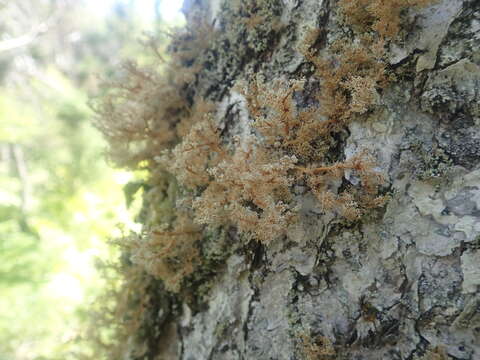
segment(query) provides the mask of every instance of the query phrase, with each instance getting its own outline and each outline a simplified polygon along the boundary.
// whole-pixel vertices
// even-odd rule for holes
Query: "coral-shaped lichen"
[[[296,200],[291,190],[297,182],[306,185],[324,211],[350,221],[356,221],[370,209],[384,205],[386,198],[380,195],[384,180],[372,156],[365,150],[344,159],[341,151],[350,122],[361,120],[381,105],[381,92],[392,81],[386,60],[386,47],[399,31],[403,13],[411,6],[425,6],[430,0],[362,0],[358,1],[340,0],[337,4],[346,25],[353,29],[354,39],[337,40],[320,51],[315,47],[319,31],[314,30],[309,33],[299,50],[315,70],[309,79],[280,77],[268,80],[259,72],[237,83],[235,89],[246,98],[251,122],[241,137],[231,142],[220,132],[214,103],[202,99],[194,90],[202,80],[201,71],[213,57],[208,47],[220,35],[198,13],[190,16],[188,28],[173,32],[168,61],[157,52],[162,71],[127,63],[119,80],[108,83],[110,89],[96,107],[99,117],[97,124],[110,142],[111,154],[118,163],[143,167],[149,169],[155,185],[155,178],[169,171],[180,185],[184,205],[189,204],[182,215],[171,203],[172,215],[168,216],[165,229],[157,230],[158,224],[152,224],[132,244],[133,260],[148,272],[163,280],[169,290],[179,291],[183,279],[191,274],[199,260],[198,244],[201,240],[203,227],[234,226],[249,239],[253,238],[267,244],[286,234],[289,226],[296,218]],[[252,1],[231,3],[239,9],[239,25],[246,34],[262,33],[266,17],[274,13],[277,21],[280,15],[280,2]],[[270,36],[279,30],[269,19]],[[154,40],[149,43],[155,51]]]
[[[201,239],[201,229],[193,223],[189,217],[181,213],[175,221],[172,230],[166,229],[151,230],[147,237],[142,237],[136,236],[130,240],[130,245],[132,256],[132,262],[141,265],[150,274],[163,281],[167,290],[174,292],[179,292],[183,279],[193,273],[199,261],[199,254],[196,242]]]

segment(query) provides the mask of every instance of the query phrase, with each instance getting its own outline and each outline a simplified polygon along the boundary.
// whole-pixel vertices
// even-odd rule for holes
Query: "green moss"
[[[185,279],[183,289],[181,295],[189,304],[194,311],[199,310],[205,306],[209,299],[210,290],[216,282],[218,276],[224,268],[225,262],[241,244],[241,242],[233,243],[227,229],[223,228],[216,228],[218,229],[206,231],[200,243],[201,251],[201,260],[195,272],[189,277]]]

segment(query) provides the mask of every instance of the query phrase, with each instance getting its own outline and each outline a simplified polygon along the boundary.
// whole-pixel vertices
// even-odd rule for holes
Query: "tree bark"
[[[409,359],[480,359],[480,2],[476,0],[439,0],[422,9],[409,8],[402,13],[402,32],[387,45],[388,70],[397,78],[380,93],[375,109],[350,122],[337,150],[337,159],[344,159],[364,148],[376,156],[378,169],[385,177],[385,191],[391,197],[384,208],[351,223],[324,214],[301,183],[294,186],[294,197],[302,202],[298,223],[283,237],[266,246],[254,241],[239,246],[238,234],[232,229],[223,233],[224,243],[235,250],[218,250],[225,255],[216,265],[207,286],[193,293],[193,301],[180,301],[164,323],[162,333],[149,358],[193,360],[260,359]],[[219,35],[195,86],[195,92],[215,102],[220,110],[218,117],[222,129],[237,129],[248,116],[245,100],[231,87],[239,80],[262,74],[268,79],[288,79],[296,76],[311,80],[311,65],[299,50],[310,29],[320,29],[319,52],[336,38],[354,40],[355,35],[341,22],[337,2],[333,0],[292,0],[251,2],[263,11],[247,30],[239,30],[235,2],[189,0],[184,6],[188,16],[197,8],[208,9],[209,22],[214,23]],[[313,86],[304,91],[313,93],[317,89]]]

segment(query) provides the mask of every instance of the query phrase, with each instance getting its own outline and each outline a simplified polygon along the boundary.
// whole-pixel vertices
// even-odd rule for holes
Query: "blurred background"
[[[92,124],[93,114],[88,105],[89,99],[101,93],[101,78],[108,78],[123,59],[133,59],[140,62],[148,62],[141,41],[172,26],[180,26],[184,20],[180,10],[183,0],[0,0],[0,137],[0,360],[25,359],[73,359],[89,353],[88,345],[82,342],[82,332],[89,315],[89,307],[101,290],[104,280],[95,268],[95,263],[107,261],[118,254],[107,241],[131,230],[140,231],[134,220],[140,198],[127,209],[125,198],[126,185],[140,175],[113,168],[104,155],[106,144]]]

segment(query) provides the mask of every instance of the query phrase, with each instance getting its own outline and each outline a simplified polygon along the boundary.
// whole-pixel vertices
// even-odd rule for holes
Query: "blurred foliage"
[[[108,259],[119,255],[105,241],[112,236],[117,236],[119,222],[131,226],[122,188],[131,178],[131,174],[112,169],[103,157],[104,143],[98,131],[91,126],[92,113],[87,105],[88,95],[97,89],[98,81],[95,72],[110,76],[118,59],[130,56],[139,59],[140,46],[136,40],[146,26],[133,10],[136,1],[124,1],[116,5],[106,17],[92,12],[93,7],[87,7],[85,2],[70,0],[34,0],[0,1],[0,124],[0,360],[72,359],[91,352],[81,340],[81,330],[88,314],[88,307],[105,283],[94,270],[93,260],[98,256]],[[134,202],[135,198],[129,197],[128,202]]]

